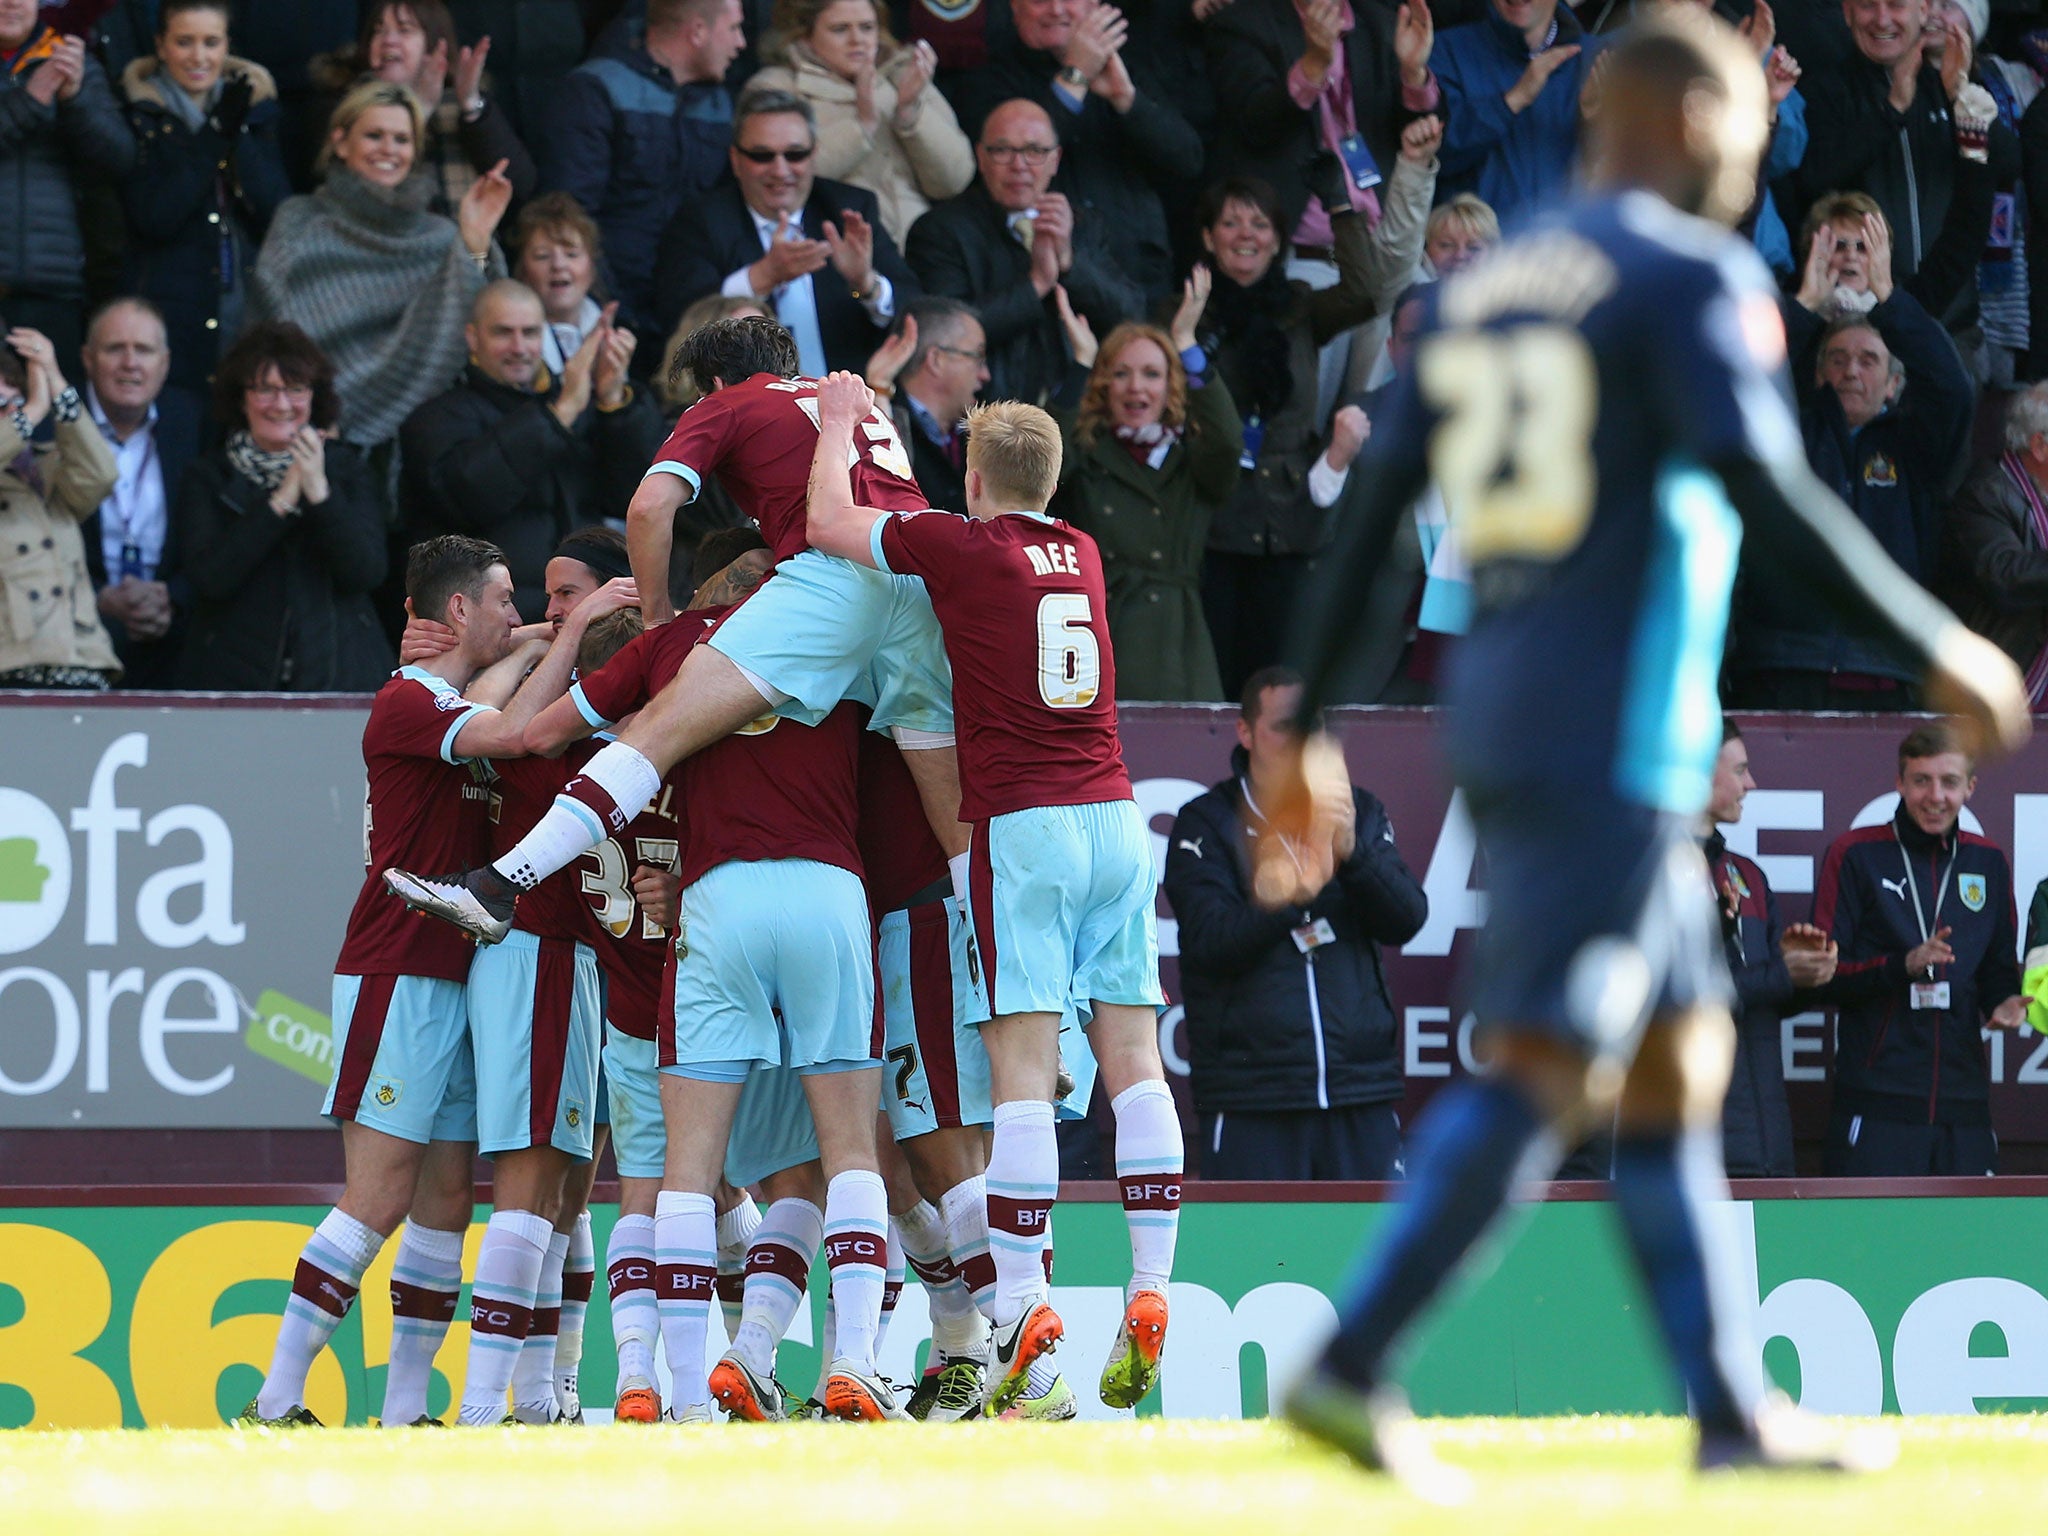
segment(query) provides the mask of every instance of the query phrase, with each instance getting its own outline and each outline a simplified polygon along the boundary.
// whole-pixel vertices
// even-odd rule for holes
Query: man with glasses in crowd
[[[1145,311],[1144,293],[1110,254],[1102,221],[1078,217],[1066,195],[1052,189],[1061,161],[1058,139],[1045,109],[1020,98],[995,107],[984,122],[976,147],[978,178],[962,195],[935,206],[914,225],[905,246],[910,264],[928,291],[974,304],[985,330],[992,396],[1040,404],[1058,390],[1070,364],[1054,297],[1055,287],[1064,287],[1073,306],[1101,334]]]
[[[894,346],[880,349],[864,373],[908,449],[916,481],[934,507],[955,511],[965,506],[964,472],[966,439],[964,419],[990,378],[986,334],[973,309],[960,301],[930,295],[909,306],[891,335]]]
[[[796,340],[801,371],[814,378],[834,369],[860,370],[917,284],[881,223],[874,193],[815,176],[816,124],[810,103],[789,92],[764,88],[746,93],[736,110],[729,160],[734,178],[680,209],[665,231],[656,265],[656,301],[665,334],[689,304],[713,292],[748,300],[767,307]]]

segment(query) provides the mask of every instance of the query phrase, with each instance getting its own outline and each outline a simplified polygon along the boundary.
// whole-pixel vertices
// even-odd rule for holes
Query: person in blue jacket
[[[557,86],[547,129],[537,144],[543,190],[569,192],[596,222],[602,234],[607,292],[621,303],[620,322],[639,335],[659,335],[654,275],[661,236],[677,209],[725,174],[734,103],[723,77],[744,44],[741,0],[648,0],[644,25],[599,48]]]
[[[1555,200],[1566,191],[1579,136],[1581,88],[1603,42],[1586,34],[1571,10],[1552,0],[1493,0],[1483,19],[1444,31],[1438,38],[1430,61],[1443,91],[1447,122],[1440,158],[1439,199],[1459,191],[1476,191],[1507,224],[1539,203]]]

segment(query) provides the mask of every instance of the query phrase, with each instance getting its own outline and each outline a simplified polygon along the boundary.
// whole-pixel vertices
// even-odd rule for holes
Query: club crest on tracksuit
[[[1987,889],[1985,877],[1979,874],[1963,874],[1958,877],[1958,894],[1965,907],[1974,912],[1982,911],[1986,902]]]

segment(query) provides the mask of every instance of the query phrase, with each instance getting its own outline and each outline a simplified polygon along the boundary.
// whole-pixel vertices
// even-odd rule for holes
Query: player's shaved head
[[[1623,40],[1599,59],[1588,96],[1590,180],[1597,186],[1642,186],[1657,193],[1677,207],[1734,226],[1754,199],[1758,166],[1769,134],[1768,95],[1758,60],[1732,29],[1702,8],[1681,5],[1634,25]]]
[[[447,534],[413,544],[407,556],[406,594],[415,616],[445,623],[450,600],[458,593],[473,598],[480,593],[494,567],[507,567],[506,555],[494,544],[468,536]]]
[[[778,321],[759,315],[746,315],[712,321],[691,332],[677,348],[671,371],[671,387],[687,378],[695,384],[700,396],[710,394],[716,387],[734,385],[763,372],[782,379],[799,376],[801,366],[794,338]]]
[[[1057,489],[1063,454],[1062,435],[1055,420],[1039,407],[1012,401],[999,401],[977,407],[967,415],[966,470],[981,477],[982,500],[1000,511],[1043,511]]]

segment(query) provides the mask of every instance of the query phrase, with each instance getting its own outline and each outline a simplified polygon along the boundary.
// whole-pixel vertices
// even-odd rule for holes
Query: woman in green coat
[[[1073,313],[1062,292],[1058,301],[1078,363],[1092,368],[1079,406],[1069,422],[1055,513],[1093,537],[1101,552],[1120,700],[1215,701],[1223,697],[1217,662],[1201,601],[1201,573],[1211,516],[1229,499],[1238,481],[1243,431],[1232,397],[1195,342],[1194,326],[1209,296],[1210,271],[1197,265],[1169,333],[1142,322],[1119,325],[1099,347],[1085,320]]]

